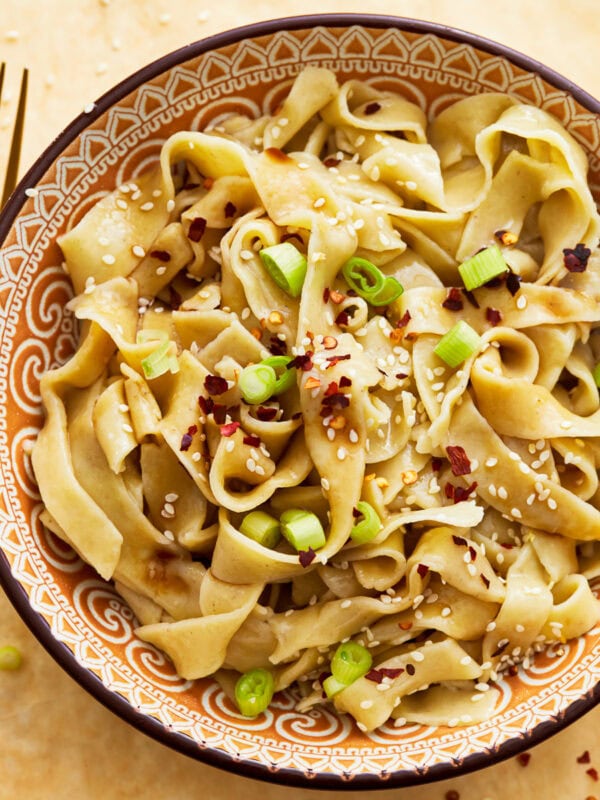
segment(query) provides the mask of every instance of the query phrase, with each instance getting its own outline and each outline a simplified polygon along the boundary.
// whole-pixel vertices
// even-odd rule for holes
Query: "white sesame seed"
[[[232,452],[233,451],[235,447],[235,443],[233,440],[229,440],[226,444],[224,449],[228,452]]]
[[[341,602],[340,607],[343,609],[349,608],[352,604],[352,602],[350,599],[346,599]]]
[[[315,200],[313,204],[313,208],[317,209],[322,207],[325,205],[326,201],[324,197],[319,197],[319,198]]]
[[[471,563],[467,565],[467,571],[468,571],[470,575],[474,577],[477,573],[477,569],[474,564]]]
[[[134,245],[132,248],[132,252],[136,257],[140,257],[141,258],[145,256],[145,251],[143,247],[139,245]]]
[[[339,447],[337,451],[337,458],[341,461],[342,461],[346,458],[347,452],[345,448],[343,447]]]
[[[513,517],[517,519],[521,519],[522,518],[522,514],[520,510],[518,508],[514,507],[513,507],[510,512]]]
[[[522,624],[517,624],[515,627],[515,631],[519,633],[520,633],[524,632],[525,628]]]
[[[96,105],[93,103],[87,103],[83,108],[83,112],[86,113],[91,113]]]
[[[173,211],[175,207],[175,200],[171,199],[167,201],[166,208],[167,212],[169,213]]]
[[[133,429],[131,425],[127,423],[124,423],[122,426],[123,431],[127,433],[133,433]]]
[[[447,606],[442,609],[441,614],[442,617],[447,617],[452,614],[452,609],[449,607]]]
[[[462,665],[466,666],[470,664],[472,660],[470,656],[467,655],[460,659],[461,666]]]
[[[35,188],[30,187],[30,188],[25,189],[25,194],[26,196],[31,198],[35,197],[39,194],[39,190]]]
[[[413,652],[412,651],[411,655],[414,661],[418,662],[422,662],[426,659],[425,658],[424,654],[418,650],[417,650]]]
[[[144,203],[139,207],[141,211],[149,211],[153,209],[154,207],[154,203],[150,201]]]
[[[506,500],[508,497],[508,493],[505,487],[502,486],[498,488],[498,495],[501,499]]]
[[[548,507],[552,510],[556,510],[557,508],[557,504],[556,502],[552,497],[548,498],[547,503]]]
[[[527,298],[523,295],[522,295],[517,299],[516,304],[517,308],[521,310],[525,309],[527,305]]]
[[[487,632],[491,632],[495,630],[497,625],[498,624],[494,621],[492,621],[487,624],[486,629]]]

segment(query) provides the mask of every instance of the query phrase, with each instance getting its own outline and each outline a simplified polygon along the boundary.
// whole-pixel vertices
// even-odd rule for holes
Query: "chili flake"
[[[336,317],[334,321],[337,325],[341,327],[343,326],[347,326],[350,320],[350,316],[347,310],[342,310]]]
[[[414,665],[410,663],[406,665],[406,672],[411,676],[415,675],[416,669]]]
[[[323,162],[324,166],[329,167],[335,167],[340,164],[340,160],[339,159],[332,157],[327,157]]]
[[[381,105],[377,102],[371,102],[365,107],[364,112],[365,115],[371,115],[375,113],[381,109]]]
[[[493,234],[497,238],[499,242],[505,246],[509,246],[515,244],[518,240],[518,235],[513,232],[504,229],[500,229]]]
[[[272,336],[269,343],[268,348],[272,355],[286,355],[287,349],[286,344],[276,336]]]
[[[169,292],[169,304],[172,310],[177,310],[180,306],[182,304],[183,300],[181,296],[171,284],[168,286]]]
[[[183,434],[181,441],[180,447],[180,451],[187,451],[192,444],[193,436],[197,433],[198,429],[198,425],[190,425],[186,433]]]
[[[212,411],[215,422],[220,425],[223,425],[225,422],[228,410],[225,404],[218,404],[214,403],[212,409]]]
[[[460,546],[468,546],[467,540],[462,537],[453,534],[452,538],[455,545]]]
[[[304,551],[299,551],[298,555],[301,566],[305,568],[309,566],[315,558],[316,554],[314,550],[309,546],[308,550]]]
[[[446,447],[446,451],[451,467],[452,472],[455,476],[459,476],[469,474],[471,471],[471,463],[464,449],[460,446],[454,446],[450,445]]]
[[[233,422],[220,425],[220,431],[221,435],[225,437],[229,437],[233,435],[237,430],[240,426],[240,422],[234,421]]]
[[[491,325],[494,326],[498,325],[502,320],[502,313],[497,309],[490,307],[486,307],[486,318]]]
[[[588,261],[592,251],[582,243],[578,243],[574,249],[567,248],[563,249],[563,259],[566,269],[570,272],[582,272],[586,270]]]
[[[342,303],[346,296],[339,291],[334,289],[330,291],[329,298],[333,304],[338,305]]]
[[[325,360],[329,363],[327,369],[331,368],[341,361],[350,359],[352,355],[348,354],[339,355],[327,357]]]
[[[521,282],[521,276],[511,270],[506,277],[506,286],[511,295],[515,296],[518,291],[519,291]]]
[[[340,388],[346,388],[351,386],[352,385],[352,381],[349,377],[345,376],[341,376],[339,383]]]
[[[236,214],[237,210],[236,206],[230,201],[228,201],[225,206],[224,213],[225,218],[231,218]]]
[[[397,624],[399,628],[405,631],[409,630],[413,627],[413,623],[411,622],[401,622]]]
[[[589,750],[586,750],[576,759],[577,763],[585,764],[589,764],[591,760]]]
[[[529,753],[523,753],[518,756],[517,757],[518,762],[524,767],[526,767],[529,763],[531,758],[531,754]]]
[[[323,292],[323,302],[326,303],[329,301],[331,292],[329,288],[327,287],[326,286]]]
[[[207,398],[203,396],[198,396],[198,402],[200,407],[202,411],[206,416],[213,412],[214,402],[211,397]]]
[[[276,407],[263,406],[259,406],[256,410],[256,416],[258,420],[267,422],[272,420],[276,417],[278,410]]]
[[[417,567],[417,572],[420,577],[423,578],[426,576],[429,571],[429,567],[425,564],[419,563]]]
[[[436,472],[440,470],[442,465],[442,458],[437,457],[433,456],[431,460],[431,465],[432,471]]]
[[[478,485],[477,482],[472,482],[468,487],[464,488],[462,486],[458,486],[454,488],[454,504],[467,500],[471,494],[475,491]]]
[[[387,668],[384,667],[380,668],[372,668],[365,676],[365,678],[378,684],[382,683],[384,678],[394,679],[404,672],[404,669],[400,668]]]
[[[157,249],[150,252],[151,257],[165,263],[170,261],[172,255],[168,251],[162,250]]]
[[[485,575],[481,574],[480,573],[480,577],[486,589],[488,589],[490,585],[490,581]]]
[[[204,381],[204,387],[209,395],[220,395],[228,390],[228,382],[224,377],[208,374]]]
[[[287,369],[296,368],[300,369],[303,371],[309,371],[313,366],[312,357],[314,353],[312,351],[308,351],[302,355],[297,355],[291,360],[287,366]]]
[[[320,378],[313,376],[309,376],[304,384],[304,388],[308,390],[319,388],[321,385]]]
[[[465,289],[467,288],[462,288],[462,292],[471,305],[478,310],[480,306],[472,291]]]
[[[243,444],[253,447],[259,447],[261,443],[260,437],[253,435],[246,435],[243,439]]]
[[[596,781],[596,783],[599,779],[598,771],[594,768],[593,767],[586,770],[586,774],[588,774],[592,780]]]
[[[449,790],[445,795],[445,800],[460,800],[460,797],[459,793],[455,790]]]
[[[199,242],[202,238],[205,232],[207,224],[207,219],[200,217],[195,217],[191,223],[188,232],[188,238],[195,242]]]
[[[442,302],[442,306],[447,309],[453,311],[458,311],[463,309],[463,303],[460,291],[457,287],[453,287],[449,289],[446,299]]]

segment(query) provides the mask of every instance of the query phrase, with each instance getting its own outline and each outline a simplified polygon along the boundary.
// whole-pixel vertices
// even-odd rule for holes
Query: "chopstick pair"
[[[28,78],[28,70],[24,69],[22,74],[18,105],[12,134],[8,160],[0,204],[0,209],[4,206],[15,188],[17,181],[20,156],[22,144],[25,112],[27,96]],[[2,98],[2,92],[6,68],[6,64],[3,61],[0,65],[0,103]]]

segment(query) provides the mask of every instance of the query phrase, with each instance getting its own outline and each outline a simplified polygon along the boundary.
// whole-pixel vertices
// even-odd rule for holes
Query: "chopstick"
[[[22,75],[18,105],[12,135],[7,167],[2,194],[0,202],[0,209],[4,206],[16,186],[18,174],[20,156],[22,144],[25,112],[27,98],[28,78],[28,70],[25,68]],[[0,66],[0,102],[2,97],[2,89],[4,81],[6,66],[3,61]]]

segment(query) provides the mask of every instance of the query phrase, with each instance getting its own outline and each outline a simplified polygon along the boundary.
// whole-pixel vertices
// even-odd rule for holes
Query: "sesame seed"
[[[167,271],[167,267],[165,266],[160,266],[156,268],[156,275],[160,276],[165,274]]]
[[[511,515],[517,519],[521,519],[522,518],[522,514],[520,510],[518,508],[514,507],[511,510]]]
[[[527,304],[527,299],[524,295],[520,295],[516,302],[516,305],[518,309],[522,310],[526,308]]]
[[[348,437],[350,442],[355,443],[359,442],[359,436],[355,429],[350,429]]]
[[[552,498],[548,498],[547,503],[548,507],[552,510],[556,510],[557,509],[557,505],[556,501]]]
[[[337,451],[337,458],[341,461],[342,461],[346,458],[347,452],[345,448],[343,447],[339,447]]]
[[[127,433],[133,433],[133,429],[132,426],[126,423],[125,422],[122,426],[123,431]]]
[[[335,435],[336,435],[335,431],[333,428],[329,427],[327,430],[327,437],[329,441],[333,441],[335,439]],[[338,459],[339,457],[339,449],[338,451]],[[344,448],[339,448],[342,449]]]
[[[468,571],[470,575],[474,577],[477,573],[477,569],[474,564],[471,563],[467,565],[467,571]]]
[[[143,247],[139,245],[134,245],[132,248],[132,252],[136,257],[140,257],[140,258],[145,256],[145,251]]]
[[[233,451],[235,447],[235,443],[233,440],[229,440],[226,444],[224,449],[228,452],[232,452]]]
[[[240,251],[240,258],[244,260],[251,260],[253,257],[253,251],[246,249],[244,249]]]
[[[501,499],[506,500],[508,497],[508,493],[505,487],[502,486],[498,488],[498,495]]]
[[[93,103],[87,103],[83,108],[83,112],[86,113],[91,113],[96,105]]]
[[[175,207],[175,200],[171,199],[167,201],[166,208],[167,212],[169,213],[173,211]]]
[[[313,208],[317,209],[322,207],[325,205],[326,201],[324,197],[319,197],[318,199],[314,201],[313,206]]]
[[[462,657],[460,661],[461,665],[467,666],[468,665],[471,663],[471,657],[467,655],[467,656]]]
[[[417,650],[413,652],[412,651],[411,655],[414,661],[418,662],[422,662],[426,659],[425,658],[424,654],[418,650]]]
[[[497,490],[494,484],[492,483],[493,484],[489,484],[488,489],[489,493],[494,497],[498,496],[497,495]]]
[[[565,420],[561,422],[560,427],[565,430],[569,430],[572,426],[572,423],[569,421]]]
[[[498,624],[494,621],[491,621],[486,627],[486,631],[489,632],[491,632],[495,630],[497,625]]]
[[[479,692],[487,692],[490,688],[489,684],[480,682],[482,683],[479,683],[475,684],[475,689]]]
[[[115,263],[116,260],[114,256],[110,254],[106,254],[102,256],[102,262],[107,265],[111,265]]]
[[[154,203],[150,201],[141,204],[140,206],[140,210],[143,211],[149,211],[153,209],[154,207]]]
[[[447,617],[451,615],[452,611],[453,610],[449,607],[447,606],[442,609],[441,614],[442,617]]]
[[[31,198],[35,197],[39,194],[39,190],[35,188],[28,188],[26,189],[25,190],[25,194],[26,196]]]
[[[191,457],[193,461],[197,462],[201,460],[201,453],[199,452],[194,452]]]
[[[519,633],[520,633],[524,632],[525,628],[522,624],[517,624],[515,627],[515,631]]]

